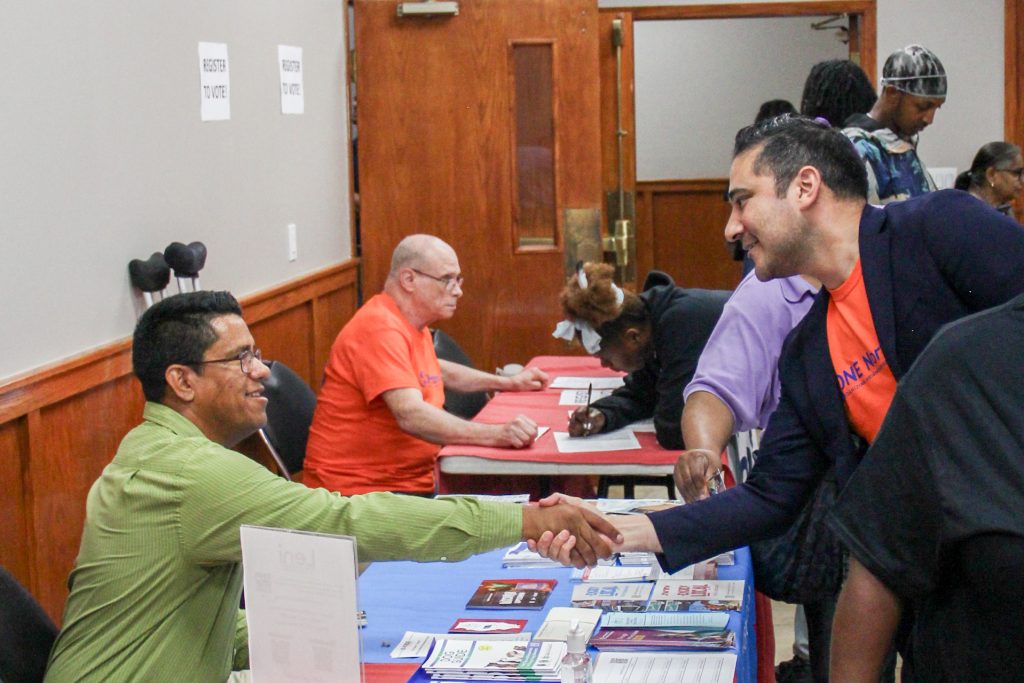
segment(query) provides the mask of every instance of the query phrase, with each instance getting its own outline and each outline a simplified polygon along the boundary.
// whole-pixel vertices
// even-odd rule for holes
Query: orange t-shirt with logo
[[[441,372],[429,329],[416,330],[401,313],[391,297],[381,292],[370,299],[344,327],[332,346],[310,431],[302,481],[311,487],[322,487],[349,495],[383,490],[416,493],[434,492],[434,461],[440,447],[403,432],[381,396],[385,391],[410,387],[421,391],[423,400],[441,409],[444,399]]]
[[[873,442],[880,428],[896,390],[897,382],[881,349],[867,297],[860,260],[845,282],[831,292],[827,313],[827,336],[830,353],[837,380],[845,400],[845,410],[853,431],[869,442]]]

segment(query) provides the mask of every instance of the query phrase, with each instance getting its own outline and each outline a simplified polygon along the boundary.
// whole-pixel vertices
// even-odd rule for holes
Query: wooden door
[[[394,0],[356,0],[354,14],[356,42],[363,285],[367,295],[380,289],[388,272],[391,250],[403,236],[416,232],[436,234],[456,249],[466,283],[456,316],[441,326],[455,338],[479,367],[492,370],[498,363],[523,362],[535,354],[565,353],[565,344],[550,337],[561,312],[556,299],[565,278],[565,265],[579,247],[564,234],[575,230],[599,239],[601,199],[597,22],[597,0],[459,0],[457,16],[398,17]]]

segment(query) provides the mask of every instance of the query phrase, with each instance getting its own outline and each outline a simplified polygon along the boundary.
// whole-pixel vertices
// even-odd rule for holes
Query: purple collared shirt
[[[701,355],[693,378],[684,390],[684,401],[695,391],[706,391],[718,397],[728,406],[734,417],[736,432],[765,427],[780,398],[778,363],[783,343],[787,335],[803,318],[811,306],[817,290],[799,275],[760,282],[752,271],[740,283],[730,298]]]

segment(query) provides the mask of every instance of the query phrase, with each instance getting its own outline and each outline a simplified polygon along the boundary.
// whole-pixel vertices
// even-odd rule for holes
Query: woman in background
[[[969,170],[959,174],[954,188],[966,191],[997,209],[1004,214],[1011,215],[1011,201],[1019,195],[1024,187],[1024,160],[1018,146],[1005,142],[995,141],[982,146],[976,154]]]
[[[640,295],[620,289],[613,281],[614,269],[607,263],[581,263],[561,293],[560,300],[566,318],[555,330],[554,336],[571,341],[579,339],[588,353],[600,358],[602,366],[628,373],[624,385],[608,396],[573,412],[569,420],[568,432],[576,437],[618,429],[636,421],[653,417],[658,442],[667,449],[684,449],[680,422],[683,404],[682,391],[694,374],[698,359],[731,293],[727,291],[678,288],[667,274],[656,271],[649,272]]]

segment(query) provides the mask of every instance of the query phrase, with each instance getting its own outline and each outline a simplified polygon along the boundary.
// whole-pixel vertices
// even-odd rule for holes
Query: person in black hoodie
[[[579,339],[587,352],[600,358],[602,366],[627,373],[625,384],[606,397],[573,411],[567,430],[576,437],[618,429],[638,420],[653,417],[658,443],[667,449],[684,449],[680,425],[683,402],[682,391],[693,375],[700,355],[731,293],[727,291],[678,288],[666,273],[650,271],[639,295],[620,289],[613,281],[614,270],[609,264],[587,263],[580,265],[559,296],[567,320],[558,324],[554,336],[571,341]]]

